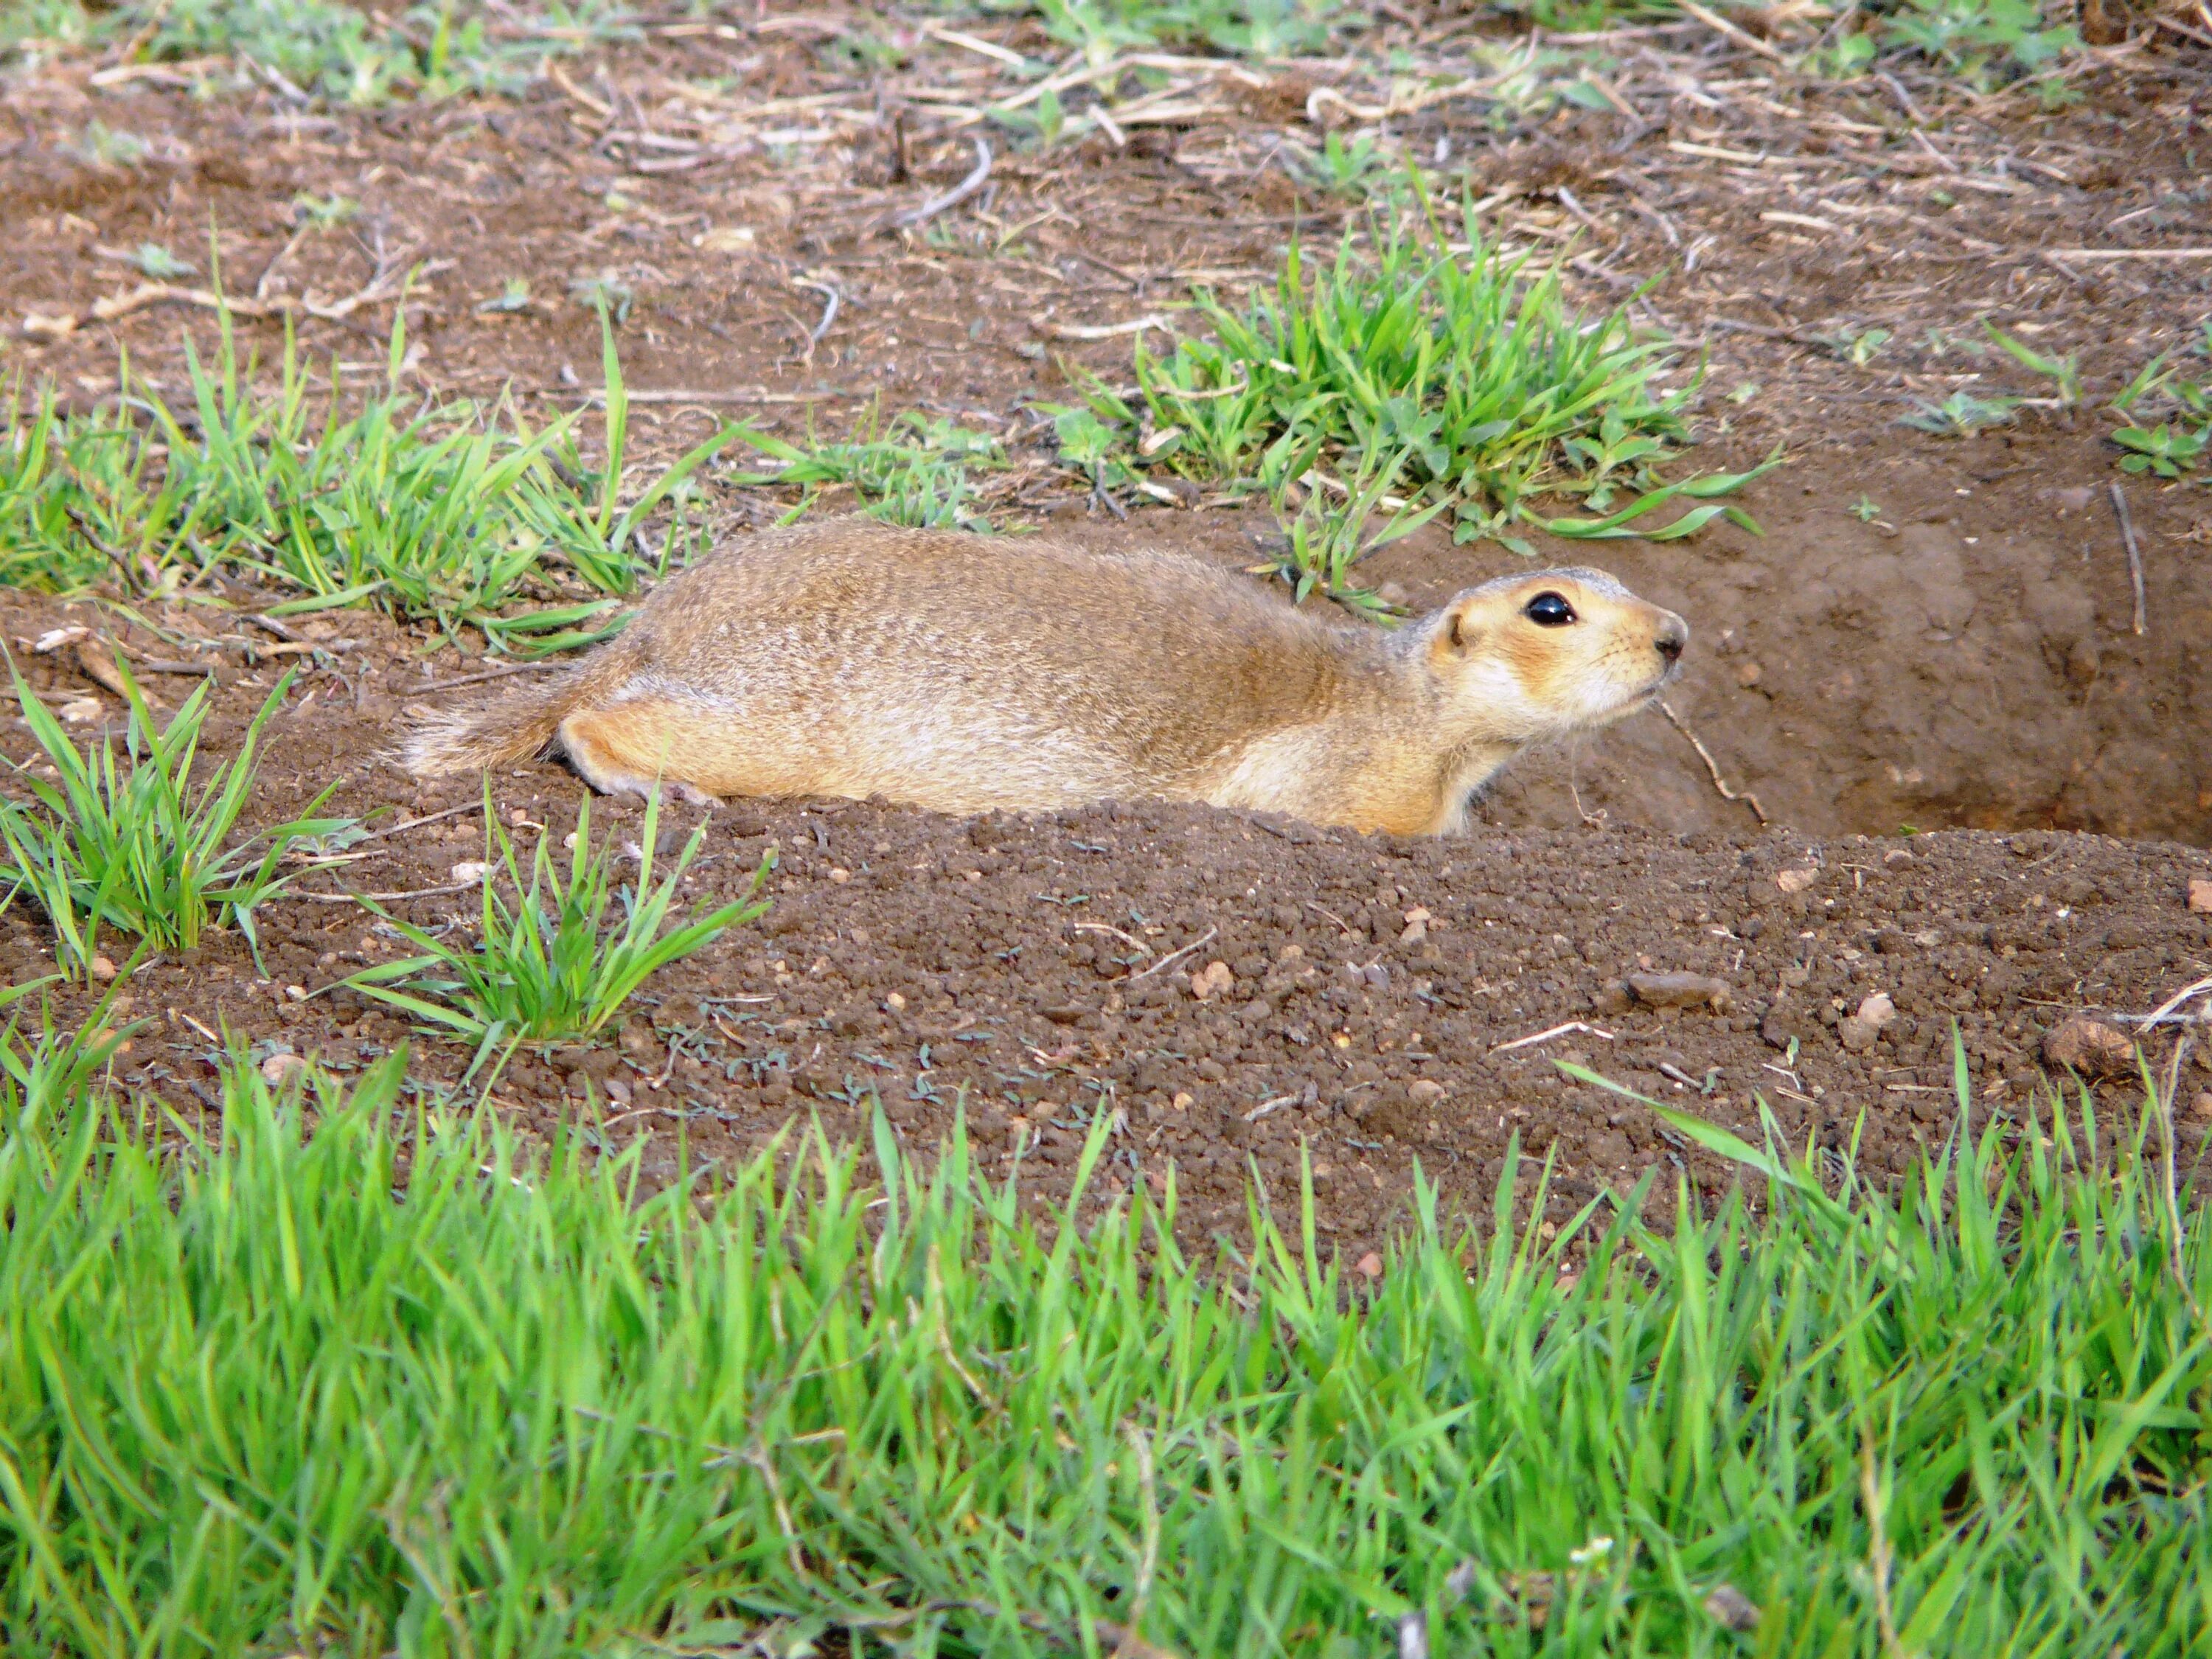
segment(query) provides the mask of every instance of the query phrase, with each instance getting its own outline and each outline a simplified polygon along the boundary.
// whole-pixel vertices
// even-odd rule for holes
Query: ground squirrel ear
[[[1474,606],[1471,604],[1462,602],[1449,605],[1441,618],[1435,635],[1434,648],[1438,655],[1463,655],[1480,644],[1482,630],[1474,616]]]

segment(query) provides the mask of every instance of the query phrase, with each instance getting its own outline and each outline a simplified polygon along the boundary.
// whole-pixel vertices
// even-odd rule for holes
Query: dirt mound
[[[1757,1092],[1791,1137],[1842,1149],[1859,1129],[1862,1164],[1885,1171],[1953,1126],[1952,1029],[1962,1035],[1981,1112],[2020,1109],[2039,1074],[2041,1033],[2081,1010],[2142,1013],[2212,968],[2212,917],[2189,908],[2189,880],[2212,875],[2202,852],[2049,832],[1816,839],[1782,831],[1680,836],[1633,827],[1493,832],[1458,842],[1369,837],[1196,809],[1145,806],[964,821],[866,803],[738,804],[712,816],[695,895],[732,892],[772,849],[771,914],[654,979],[613,1043],[519,1056],[495,1096],[539,1133],[598,1095],[611,1144],[650,1136],[649,1166],[672,1170],[680,1133],[696,1158],[739,1153],[809,1118],[842,1136],[864,1133],[876,1098],[902,1137],[925,1149],[950,1130],[961,1099],[980,1148],[1003,1166],[1020,1152],[1040,1194],[1063,1191],[1090,1124],[1115,1117],[1103,1190],[1178,1176],[1193,1235],[1238,1226],[1249,1165],[1286,1196],[1309,1151],[1324,1237],[1359,1255],[1407,1210],[1416,1159],[1455,1209],[1486,1206],[1510,1137],[1554,1161],[1557,1212],[1650,1172],[1712,1192],[1734,1177],[1640,1106],[1562,1075],[1562,1059],[1754,1137]],[[285,816],[329,781],[331,756],[349,763],[331,810],[373,817],[383,835],[346,878],[428,928],[468,924],[475,898],[454,866],[483,856],[479,798],[472,784],[413,785],[379,759],[417,674],[387,629],[350,617],[337,673],[311,677],[273,727],[258,811]],[[140,975],[128,1012],[149,1023],[123,1060],[126,1077],[181,1102],[208,1096],[216,1031],[355,1069],[404,1039],[405,1026],[330,984],[402,946],[356,907],[298,898],[264,915],[265,979],[234,938]],[[581,786],[544,765],[498,776],[495,807],[523,845],[571,830]],[[0,922],[0,957],[11,981],[45,971],[46,930],[18,904]],[[210,740],[220,745],[264,697],[264,669],[222,689]],[[639,833],[635,804],[597,801],[594,830],[618,844]],[[456,1077],[465,1054],[418,1042],[424,1081]],[[43,657],[33,671],[54,690],[87,690],[69,665]],[[2212,1072],[2198,1060],[2183,1094],[2212,1113]],[[7,631],[26,635],[61,613],[15,605]],[[671,852],[699,815],[686,811],[662,826]],[[57,1004],[65,1019],[91,1006],[76,993]]]

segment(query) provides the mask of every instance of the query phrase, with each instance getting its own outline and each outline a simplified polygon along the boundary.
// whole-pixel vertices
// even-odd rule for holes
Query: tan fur
[[[1505,761],[1529,744],[1602,726],[1649,701],[1669,678],[1687,629],[1598,570],[1551,570],[1492,581],[1391,635],[1331,611],[1291,609],[1249,580],[1176,554],[1087,552],[1041,539],[909,530],[846,519],[766,533],[735,544],[659,588],[622,634],[555,682],[428,720],[408,741],[405,763],[419,775],[459,772],[559,751],[597,788],[644,793],[664,783],[692,797],[876,794],[952,813],[1053,809],[1112,798],[1186,799],[1409,835],[1462,831],[1471,796]],[[1565,597],[1578,618],[1567,627],[1538,627],[1522,609],[1545,591]]]

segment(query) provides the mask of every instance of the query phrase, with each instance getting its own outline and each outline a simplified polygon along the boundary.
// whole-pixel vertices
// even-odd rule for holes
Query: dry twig
[[[1778,64],[1787,63],[1785,56],[1773,46],[1694,0],[1677,0],[1680,9],[1686,14],[1741,46]]]
[[[979,137],[975,141],[977,160],[972,170],[950,191],[929,198],[916,206],[893,215],[888,223],[900,228],[915,228],[974,195],[989,179],[994,161],[990,145]]]
[[[1664,715],[1687,739],[1705,765],[1715,788],[1724,799],[1741,802],[1751,809],[1762,826],[1769,822],[1768,817],[1756,796],[1749,791],[1737,792],[1726,784],[1714,758],[1697,736],[1682,720],[1665,701],[1660,700],[1658,706]]]
[[[2145,634],[2147,626],[2145,588],[2142,557],[2125,494],[2117,480],[2109,483],[2108,490],[2121,532],[2129,565],[2133,601],[2133,633],[2139,637]]]

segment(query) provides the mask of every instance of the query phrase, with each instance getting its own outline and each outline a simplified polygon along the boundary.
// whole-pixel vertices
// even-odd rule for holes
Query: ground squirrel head
[[[1650,702],[1676,676],[1689,629],[1680,617],[1639,599],[1608,574],[1591,568],[1563,568],[1504,578],[1462,592],[1411,630],[1409,645],[1436,684],[1446,720],[1474,738],[1517,746],[1604,726]]]

